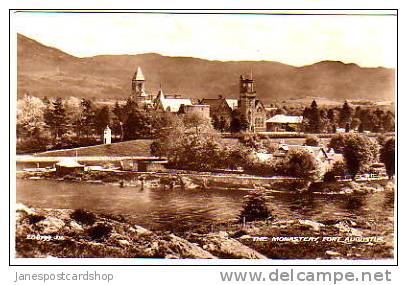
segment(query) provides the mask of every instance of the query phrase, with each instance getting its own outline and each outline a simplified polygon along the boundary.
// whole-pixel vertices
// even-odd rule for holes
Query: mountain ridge
[[[121,100],[127,98],[130,93],[131,79],[138,65],[142,68],[145,76],[147,92],[156,94],[161,84],[165,93],[174,93],[193,98],[215,98],[219,95],[234,98],[238,97],[238,86],[239,76],[253,70],[258,97],[268,103],[289,98],[308,97],[322,97],[338,100],[355,99],[384,100],[394,100],[394,84],[395,72],[393,68],[377,67],[361,67],[357,64],[326,60],[309,65],[297,67],[274,61],[229,61],[209,60],[191,57],[173,57],[161,55],[156,52],[132,55],[97,55],[90,57],[76,57],[56,48],[44,45],[23,35],[17,34],[18,92],[19,98],[27,92],[38,97],[82,97],[90,99],[112,99]]]

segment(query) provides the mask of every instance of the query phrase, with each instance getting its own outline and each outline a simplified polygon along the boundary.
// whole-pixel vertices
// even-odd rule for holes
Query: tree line
[[[395,115],[391,110],[385,111],[379,108],[374,109],[367,107],[363,108],[359,106],[353,108],[345,101],[342,107],[330,108],[322,108],[318,106],[315,100],[313,100],[310,106],[305,108],[302,114],[304,118],[302,129],[304,132],[315,133],[335,133],[339,127],[345,129],[345,132],[354,131],[361,132],[368,131],[377,133],[388,132],[394,132],[395,128]]]
[[[101,142],[104,129],[108,126],[112,129],[112,133],[113,141],[118,141],[131,140],[143,138],[154,138],[158,129],[165,125],[167,120],[172,120],[176,116],[169,113],[165,113],[146,110],[139,108],[135,102],[129,99],[123,104],[116,103],[112,106],[98,104],[94,104],[91,100],[73,97],[66,99],[57,98],[53,99],[45,98],[41,99],[34,96],[26,95],[21,99],[17,101],[17,151],[22,152],[27,152],[42,151],[48,149],[53,149],[91,145],[96,144]]]
[[[391,178],[395,171],[395,138],[391,136],[375,139],[361,133],[345,133],[337,134],[331,138],[328,147],[343,155],[343,161],[337,161],[329,170],[323,169],[321,161],[314,155],[304,149],[299,148],[288,151],[283,159],[277,159],[273,157],[265,161],[259,159],[256,153],[274,153],[278,147],[278,143],[269,139],[261,139],[255,135],[242,136],[237,143],[226,143],[215,129],[208,119],[203,118],[196,114],[190,114],[184,117],[177,117],[177,120],[172,121],[158,133],[157,139],[151,146],[151,153],[156,156],[164,156],[168,158],[170,167],[177,169],[182,169],[200,171],[213,171],[217,169],[241,169],[250,174],[265,176],[271,176],[280,175],[297,177],[306,182],[310,182],[325,178],[327,180],[343,175],[351,175],[354,180],[357,174],[370,172],[371,165],[377,162],[384,162],[387,173]],[[306,144],[319,145],[314,137],[310,137],[305,142]]]

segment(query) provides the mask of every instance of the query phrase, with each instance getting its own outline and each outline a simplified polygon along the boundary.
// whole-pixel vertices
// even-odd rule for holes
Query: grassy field
[[[147,139],[141,139],[139,140],[129,141],[110,144],[111,145],[101,145],[93,146],[62,150],[52,151],[45,152],[36,154],[36,156],[150,156],[150,145],[153,140]]]
[[[109,145],[101,145],[84,147],[44,152],[36,154],[36,156],[66,157],[67,156],[114,156],[118,157],[123,156],[150,156],[150,146],[153,141],[152,139],[141,139],[139,140],[135,140],[123,142],[113,143]],[[227,144],[237,144],[239,140],[226,138],[222,140]]]

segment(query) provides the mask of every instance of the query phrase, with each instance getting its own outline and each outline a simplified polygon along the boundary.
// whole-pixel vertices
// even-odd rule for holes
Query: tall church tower
[[[148,96],[145,92],[145,80],[144,76],[140,67],[138,67],[132,79],[132,85],[131,98],[136,102],[144,102],[148,100]]]
[[[250,78],[247,78],[242,75],[240,77],[240,93],[238,105],[239,110],[241,115],[246,119],[249,124],[249,130],[254,132],[255,120],[254,122],[255,113],[256,93],[254,80],[251,73]]]

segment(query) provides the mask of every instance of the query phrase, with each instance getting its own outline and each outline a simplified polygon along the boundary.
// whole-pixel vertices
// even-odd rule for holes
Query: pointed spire
[[[140,67],[139,65],[136,72],[134,75],[133,79],[143,81],[145,80],[144,76]]]
[[[157,98],[165,98],[165,96],[161,87],[161,83],[160,86],[160,88],[158,94],[157,93]]]

